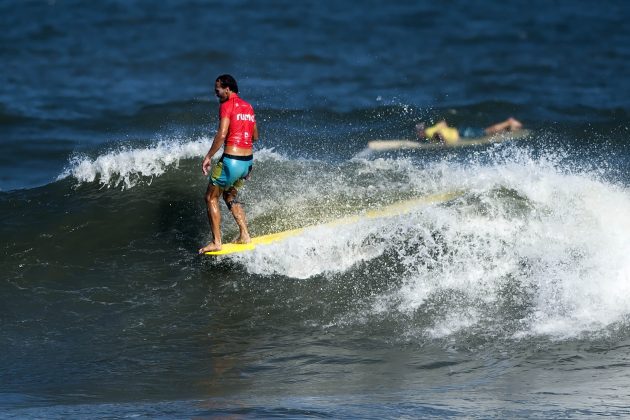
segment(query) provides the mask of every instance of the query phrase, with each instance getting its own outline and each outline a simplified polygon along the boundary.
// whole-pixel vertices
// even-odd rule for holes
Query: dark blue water
[[[30,418],[351,417],[523,417],[556,418],[629,415],[630,275],[630,129],[630,7],[621,1],[525,2],[300,2],[110,1],[33,1],[0,2],[0,322],[0,418]],[[194,251],[210,237],[202,196],[207,183],[199,167],[216,131],[218,106],[212,90],[215,77],[225,72],[236,76],[243,97],[254,105],[262,140],[256,149],[254,175],[242,194],[252,233],[258,235],[325,222],[419,196],[457,191],[462,194],[450,202],[421,206],[402,216],[310,229],[292,240],[230,258],[199,258]],[[376,139],[413,139],[415,123],[445,119],[454,126],[484,127],[513,115],[533,134],[517,142],[452,150],[367,152],[367,142]],[[225,237],[236,236],[237,228],[223,207]]]

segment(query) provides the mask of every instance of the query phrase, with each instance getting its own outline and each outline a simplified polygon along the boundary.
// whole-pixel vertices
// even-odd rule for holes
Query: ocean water
[[[417,2],[319,2],[105,1],[88,3],[71,0],[25,1],[0,2],[0,214],[0,418],[311,418],[567,418],[630,415],[630,79],[630,6],[620,1]],[[254,236],[311,225],[302,235],[248,253],[219,258],[199,257],[195,251],[210,238],[203,196],[207,183],[199,168],[217,127],[218,103],[212,92],[215,77],[225,72],[236,76],[243,97],[255,106],[261,139],[255,150],[255,170],[241,197]],[[483,127],[511,116],[518,118],[533,133],[525,140],[453,150],[418,150],[377,153],[366,149],[368,140],[413,138],[416,122],[445,119],[453,125]],[[448,202],[419,206],[408,214],[330,227],[320,224],[416,197],[455,191],[461,194]],[[222,204],[224,237],[236,237],[238,229]]]

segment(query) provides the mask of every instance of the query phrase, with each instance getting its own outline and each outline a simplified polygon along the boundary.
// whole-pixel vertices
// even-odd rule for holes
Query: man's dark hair
[[[219,76],[216,80],[220,82],[221,87],[224,88],[229,87],[232,92],[237,93],[238,93],[238,86],[236,81],[233,76],[232,76],[228,74],[226,74]]]

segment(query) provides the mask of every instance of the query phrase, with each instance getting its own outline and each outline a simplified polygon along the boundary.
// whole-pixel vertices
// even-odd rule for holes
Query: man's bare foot
[[[216,244],[212,242],[213,243],[210,243],[204,247],[199,249],[198,253],[201,254],[203,254],[207,252],[217,251],[221,250],[222,246],[222,244]]]
[[[251,242],[251,239],[249,235],[241,235],[233,241],[234,243],[239,244],[247,244]]]

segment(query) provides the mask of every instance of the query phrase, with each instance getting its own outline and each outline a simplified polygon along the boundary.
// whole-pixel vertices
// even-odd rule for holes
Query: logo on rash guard
[[[236,120],[255,122],[255,120],[254,115],[250,114],[237,114],[236,116]]]

